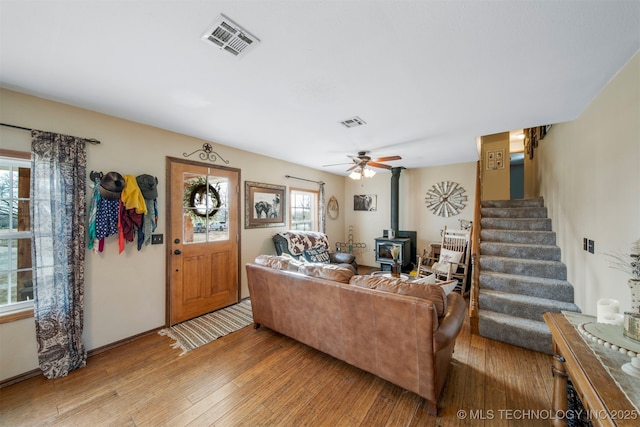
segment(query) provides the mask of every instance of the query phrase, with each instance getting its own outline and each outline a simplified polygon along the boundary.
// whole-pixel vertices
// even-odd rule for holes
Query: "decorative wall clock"
[[[339,214],[339,207],[337,199],[333,196],[332,195],[328,202],[327,207],[327,213],[329,217],[330,218],[334,220],[338,218]]]
[[[465,194],[465,189],[455,182],[448,181],[444,181],[434,185],[428,190],[425,198],[425,202],[428,208],[436,215],[447,217],[454,216],[460,213],[466,205],[467,197]]]

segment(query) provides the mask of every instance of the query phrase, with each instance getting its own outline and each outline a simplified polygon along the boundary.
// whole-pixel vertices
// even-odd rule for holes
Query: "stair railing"
[[[469,310],[469,314],[471,330],[473,334],[479,334],[478,324],[479,296],[480,260],[480,245],[481,223],[481,166],[480,161],[477,162],[475,198],[474,209],[474,215],[471,240],[472,244],[471,251],[472,249],[472,271],[470,295]]]

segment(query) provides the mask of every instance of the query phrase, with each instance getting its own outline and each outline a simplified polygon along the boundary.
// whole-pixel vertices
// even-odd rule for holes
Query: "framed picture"
[[[368,194],[364,195],[354,195],[354,211],[376,211],[377,207],[377,195]]]
[[[245,181],[245,229],[250,228],[257,228],[285,226],[286,200],[286,187],[282,186],[255,182]]]
[[[486,153],[487,162],[486,160],[486,170],[504,169],[504,149],[488,151]]]

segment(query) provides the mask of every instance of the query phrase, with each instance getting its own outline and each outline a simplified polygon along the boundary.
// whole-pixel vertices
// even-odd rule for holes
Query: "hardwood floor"
[[[73,372],[65,378],[47,380],[41,375],[0,390],[0,426],[60,425],[99,426],[183,426],[187,425],[246,426],[266,425],[287,426],[518,426],[550,425],[547,412],[551,407],[552,385],[550,356],[471,335],[468,318],[457,342],[438,417],[427,414],[424,399],[367,373],[265,328],[255,330],[250,326],[179,357],[180,350],[170,348],[170,338],[153,334],[89,358],[87,367]]]

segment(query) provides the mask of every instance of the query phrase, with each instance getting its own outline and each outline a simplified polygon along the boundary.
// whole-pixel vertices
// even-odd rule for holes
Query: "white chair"
[[[445,225],[442,235],[440,254],[437,259],[426,255],[423,251],[423,256],[418,258],[417,274],[421,277],[427,274],[435,274],[438,279],[445,280],[457,279],[459,284],[456,290],[463,294],[466,292],[470,261],[470,245],[471,227],[467,230],[448,230]]]

